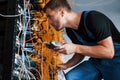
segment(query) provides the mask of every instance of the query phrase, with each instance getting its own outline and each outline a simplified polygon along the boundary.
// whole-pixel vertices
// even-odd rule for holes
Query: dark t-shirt
[[[88,36],[89,34],[86,30],[84,24],[84,18],[85,10],[82,14],[81,19],[78,30],[74,30],[79,34],[80,34],[83,39],[89,42],[94,42],[98,43],[97,42],[102,40],[110,36],[112,36],[113,41],[118,42],[120,42],[120,34],[116,27],[115,26],[109,18],[103,14],[97,11],[91,11],[88,13],[85,21],[87,29],[92,33],[95,38],[94,39]],[[72,29],[68,28],[66,28],[66,30],[67,34],[72,41],[74,43],[76,43],[83,44],[79,41],[78,41],[76,37],[72,31]]]

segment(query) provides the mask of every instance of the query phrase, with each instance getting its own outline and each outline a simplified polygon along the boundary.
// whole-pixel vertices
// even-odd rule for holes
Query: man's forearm
[[[113,55],[111,50],[107,49],[102,46],[98,45],[99,46],[90,46],[78,45],[78,49],[75,51],[78,53],[84,55],[96,58],[112,58],[112,54]],[[83,53],[84,54],[82,54],[82,53]]]
[[[109,37],[103,40],[99,41],[97,45],[93,46],[80,45],[76,45],[76,51],[75,49],[76,53],[80,53],[79,54],[88,56],[98,58],[113,58],[114,54],[114,50],[113,43],[111,37]]]
[[[68,68],[71,67],[80,62],[84,59],[84,56],[80,54],[75,53],[74,55],[66,64]]]

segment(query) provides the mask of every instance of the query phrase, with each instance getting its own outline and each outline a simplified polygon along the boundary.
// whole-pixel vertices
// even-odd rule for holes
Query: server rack
[[[0,18],[0,80],[10,80],[12,79],[11,75],[12,77],[12,69],[14,57],[15,45],[15,19],[17,18],[12,17],[8,17],[4,15],[9,15],[9,14],[11,15],[16,13],[16,4],[17,0],[0,0],[0,15],[1,13]]]

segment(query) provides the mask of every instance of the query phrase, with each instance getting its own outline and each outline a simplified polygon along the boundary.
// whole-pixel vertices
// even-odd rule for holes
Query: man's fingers
[[[63,64],[58,64],[57,67],[57,69],[61,69],[64,70],[68,68]]]
[[[60,53],[65,53],[65,49],[63,48],[55,48],[54,50]]]
[[[66,42],[62,42],[63,45],[67,43]]]
[[[60,50],[60,49],[59,45],[58,47],[55,47],[54,50],[56,51]]]

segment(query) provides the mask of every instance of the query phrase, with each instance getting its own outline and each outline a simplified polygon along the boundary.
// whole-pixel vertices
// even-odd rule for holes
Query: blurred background
[[[69,0],[70,3],[72,7],[72,9],[78,12],[86,10],[95,10],[100,11],[107,15],[108,17],[112,19],[112,20],[116,26],[116,28],[117,26],[120,31],[120,21],[119,23],[120,19],[120,0]]]

